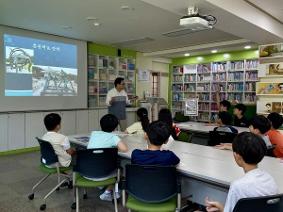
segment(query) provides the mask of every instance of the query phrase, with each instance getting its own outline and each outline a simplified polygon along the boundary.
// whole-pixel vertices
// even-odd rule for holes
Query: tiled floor
[[[39,211],[39,208],[42,203],[41,198],[56,184],[57,180],[55,176],[50,177],[47,181],[38,188],[39,190],[35,194],[34,200],[29,200],[28,195],[31,191],[32,186],[43,176],[43,173],[38,170],[39,160],[40,156],[38,152],[9,156],[0,156],[0,212],[28,212]],[[73,199],[73,190],[65,188],[55,193],[47,200],[47,206],[46,211],[51,212],[72,211],[71,206]],[[90,211],[95,212],[103,212],[114,211],[114,205],[110,202],[101,201],[98,196],[102,192],[93,188],[88,191],[88,200],[80,200],[80,211],[86,212]],[[120,204],[119,209],[122,212],[127,211]]]

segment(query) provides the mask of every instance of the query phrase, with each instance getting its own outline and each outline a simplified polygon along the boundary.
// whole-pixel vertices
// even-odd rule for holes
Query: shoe
[[[110,192],[106,190],[107,191],[103,191],[105,192],[100,195],[100,199],[106,201],[112,201],[113,199],[113,197],[112,192]]]
[[[121,192],[119,191],[114,193],[116,194],[116,199],[119,199],[121,196]],[[114,198],[114,197],[113,196],[113,198]]]

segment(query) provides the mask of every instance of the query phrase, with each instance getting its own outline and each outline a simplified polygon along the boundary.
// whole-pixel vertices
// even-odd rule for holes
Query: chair
[[[244,198],[239,200],[234,208],[233,212],[252,212],[250,211],[259,212],[282,212],[283,210],[283,194],[279,194],[279,195],[266,196],[262,197]]]
[[[275,157],[274,152],[274,148],[275,150],[276,145],[273,145],[269,147],[268,146],[267,151],[265,155],[271,157]]]
[[[177,138],[178,141],[189,142],[191,142],[192,138],[192,137],[193,136],[188,133],[184,131],[181,131]]]
[[[115,185],[115,188],[118,189],[118,184],[120,175],[120,171],[118,161],[118,152],[117,148],[106,148],[102,149],[91,149],[81,150],[77,151],[77,157],[76,164],[73,168],[73,180],[75,188],[75,200],[71,207],[78,212],[79,210],[79,187],[84,187],[84,199],[88,198],[87,197],[86,188],[100,187],[105,186],[111,185]],[[118,211],[117,204],[116,192],[113,192],[114,199],[115,211],[116,212]],[[86,178],[100,178],[100,180],[91,180]],[[113,177],[107,178],[108,176],[112,175],[115,171],[115,176]]]
[[[73,185],[72,187],[71,177],[69,175],[65,174],[65,172],[71,170],[71,167],[60,167],[59,165],[58,158],[51,144],[47,141],[45,141],[36,137],[37,140],[40,146],[41,158],[41,163],[39,167],[42,172],[46,174],[46,175],[35,184],[32,189],[32,193],[27,197],[31,200],[35,199],[34,198],[34,193],[36,188],[41,184],[51,175],[56,174],[57,176],[57,183],[55,187],[48,193],[43,198],[44,202],[45,203],[40,206],[40,210],[45,210],[46,208],[46,200],[55,190],[59,190],[60,186],[68,181],[68,188],[72,189]],[[54,166],[54,168],[47,167],[50,165]],[[65,179],[61,180],[62,175]]]
[[[145,212],[180,211],[181,205],[181,187],[177,180],[176,168],[172,166],[168,167],[149,166],[131,165],[127,164],[126,167],[126,174],[125,179],[122,184],[122,198],[123,206],[128,208],[128,211],[134,210],[136,211]],[[126,202],[126,192],[129,195]]]
[[[237,135],[236,133],[225,132],[219,131],[209,131],[209,137],[208,146],[212,146],[219,145],[221,143],[232,143],[234,139]]]

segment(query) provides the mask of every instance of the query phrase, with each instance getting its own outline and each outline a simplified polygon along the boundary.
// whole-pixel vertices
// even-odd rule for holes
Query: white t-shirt
[[[136,122],[134,123],[127,128],[126,127],[126,131],[130,134],[144,134],[144,133],[141,122]]]
[[[125,96],[126,98],[126,104],[129,105],[130,103],[129,98],[128,100],[128,96],[125,90],[120,91],[120,93],[116,88],[112,88],[114,89],[109,90],[106,97],[106,105],[109,106],[110,106],[110,102],[113,96],[114,97],[121,96]]]
[[[64,167],[68,167],[70,164],[72,159],[71,155],[66,152],[70,147],[70,143],[68,137],[59,133],[51,131],[49,132],[48,132],[44,135],[43,135],[42,139],[49,142],[52,146],[55,152],[55,153],[58,157],[59,164]]]
[[[231,184],[226,201],[225,205],[224,212],[232,212],[235,206],[238,201],[239,200],[243,198],[256,197],[279,194],[277,193],[279,192],[275,182],[271,175],[268,174],[268,173],[257,168],[248,172],[242,177]]]

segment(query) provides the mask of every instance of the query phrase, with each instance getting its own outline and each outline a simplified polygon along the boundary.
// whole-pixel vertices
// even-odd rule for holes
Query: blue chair
[[[118,185],[120,177],[120,173],[118,157],[118,152],[117,148],[103,148],[101,149],[93,149],[81,150],[77,151],[77,157],[76,164],[73,168],[73,180],[75,188],[75,200],[71,207],[72,209],[76,209],[77,212],[79,211],[79,188],[81,187],[85,189],[88,188],[98,187],[102,187],[110,185],[115,185],[115,188],[118,188]],[[116,212],[118,211],[117,204],[116,192],[113,192],[115,209]],[[84,199],[88,198],[87,197],[86,190],[84,190]],[[86,179],[88,178],[94,178],[92,179]],[[98,178],[100,180],[94,180]]]
[[[122,184],[122,198],[123,206],[131,210],[143,212],[157,212],[180,211],[181,207],[181,187],[178,181],[177,176],[176,167],[171,166],[167,167],[153,166],[126,165],[126,177]],[[129,195],[126,201],[126,193]]]
[[[278,194],[280,195],[265,196],[261,197],[245,198],[239,200],[235,206],[233,210],[233,212],[282,212],[283,210],[283,194]]]
[[[45,195],[43,199],[45,203],[40,206],[40,210],[45,210],[46,208],[46,200],[55,190],[59,190],[60,186],[68,182],[68,188],[72,188],[73,187],[72,183],[71,178],[68,174],[64,173],[71,170],[71,167],[60,167],[58,160],[58,158],[51,144],[47,141],[45,141],[36,137],[37,140],[40,146],[41,158],[41,163],[39,167],[39,168],[42,172],[46,174],[46,175],[35,184],[32,189],[32,193],[27,197],[31,200],[35,199],[34,198],[35,189],[41,184],[51,175],[56,174],[57,176],[57,182],[56,186],[52,188],[52,190]],[[64,179],[60,180],[62,176]]]

